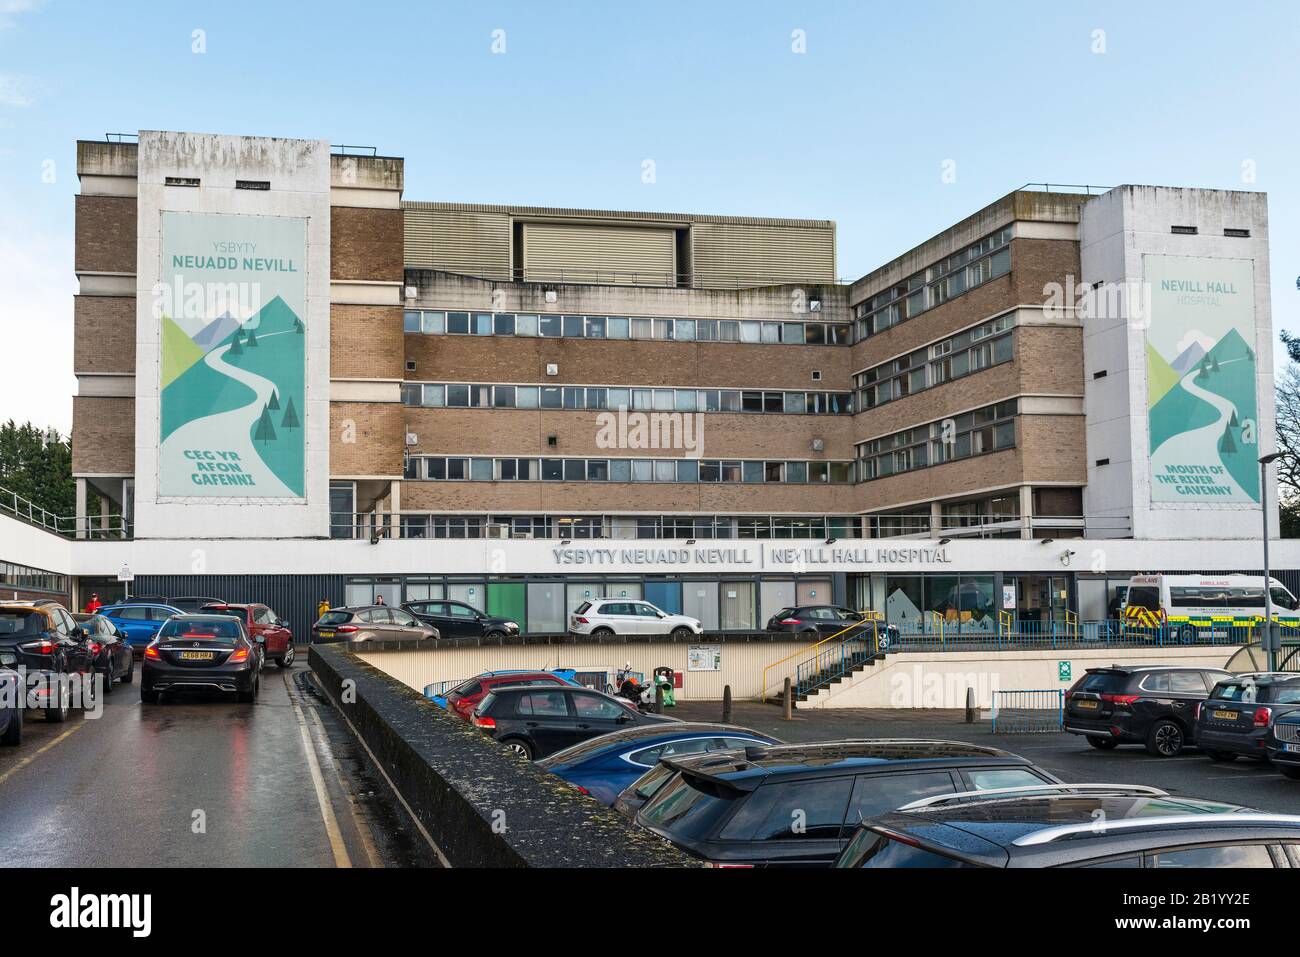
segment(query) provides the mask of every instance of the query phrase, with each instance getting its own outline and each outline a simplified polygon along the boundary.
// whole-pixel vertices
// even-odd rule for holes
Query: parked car
[[[175,616],[164,623],[157,636],[144,650],[142,658],[141,699],[145,704],[157,704],[163,693],[187,691],[218,691],[234,693],[240,702],[252,703],[259,692],[262,658],[255,646],[264,639],[249,635],[241,618],[223,612]]]
[[[111,694],[118,679],[127,685],[134,680],[134,654],[126,639],[125,632],[115,626],[111,620],[99,614],[90,615],[74,612],[72,616],[77,623],[83,638],[89,642],[95,670],[103,676],[105,694]]]
[[[20,602],[0,602],[0,665],[17,670],[21,666],[25,667],[29,693],[34,693],[43,706],[45,720],[56,722],[66,721],[76,700],[87,711],[93,706],[93,682],[81,679],[93,677],[94,662],[88,642],[79,635],[77,625],[64,607],[53,601]],[[74,694],[73,681],[80,682],[80,694]]]
[[[1291,711],[1275,719],[1266,738],[1265,748],[1269,759],[1274,767],[1287,777],[1296,780],[1300,780],[1300,711]]]
[[[692,722],[680,722],[668,727],[655,724],[633,727],[599,736],[557,752],[537,762],[538,766],[545,768],[607,806],[612,805],[622,792],[663,759],[756,745],[779,744],[778,740],[750,729],[728,725]]]
[[[261,646],[264,657],[274,661],[281,668],[291,667],[296,655],[294,639],[287,620],[279,618],[272,609],[262,603],[233,604],[229,603],[210,603],[202,607],[200,614],[232,614],[240,619],[247,633]]]
[[[96,613],[109,619],[116,627],[125,632],[127,642],[136,656],[155,638],[164,621],[173,616],[184,613],[181,608],[163,603],[134,599],[125,602],[101,607]]]
[[[225,603],[224,599],[207,596],[179,596],[166,599],[165,603],[174,607],[178,608],[187,613],[196,613],[208,605]]]
[[[1291,673],[1240,675],[1217,682],[1206,701],[1197,704],[1195,737],[1198,748],[1215,762],[1231,761],[1242,755],[1262,760],[1268,760],[1267,742],[1274,720],[1284,714],[1300,709],[1300,674]]]
[[[1012,787],[1039,787],[1061,781],[1025,759],[995,748],[950,741],[880,739],[838,741],[814,744],[759,746],[662,761],[661,765],[677,772],[653,794],[636,815],[635,822],[664,837],[686,853],[720,867],[757,867],[830,866],[838,857],[860,821],[887,812],[926,796]]]
[[[1058,793],[1023,796],[990,793],[982,799],[955,801],[879,816],[862,824],[835,865],[843,868],[950,867],[1046,867],[1069,866],[1151,868],[1300,867],[1300,817],[1263,813],[1236,805],[1166,794],[1158,789],[1104,784],[1091,789],[1067,786]]]
[[[1195,706],[1206,699],[1217,682],[1234,677],[1222,669],[1182,666],[1114,666],[1088,669],[1065,695],[1065,731],[1085,736],[1091,746],[1108,751],[1122,744],[1143,744],[1150,755],[1172,757],[1195,740]]]
[[[484,638],[490,641],[499,641],[519,635],[520,627],[519,622],[503,617],[491,616],[463,602],[446,600],[407,601],[400,606],[425,624],[433,626],[443,638]]]
[[[420,621],[402,608],[382,605],[334,608],[324,613],[312,628],[313,643],[327,643],[339,641],[378,641],[439,639],[440,633],[437,628]]]
[[[8,667],[0,666],[0,746],[15,746],[21,744],[24,717],[25,691],[20,674]]]
[[[536,686],[505,685],[494,689],[486,695],[472,714],[471,723],[516,753],[528,759],[542,758],[587,739],[627,727],[651,724],[679,724],[675,719],[641,713],[626,700],[582,687],[540,688]]]
[[[661,762],[643,774],[619,794],[613,803],[612,808],[628,821],[634,821],[638,812],[658,791],[662,786],[677,775],[676,767]]]
[[[514,670],[486,672],[460,683],[444,695],[431,695],[431,700],[468,722],[475,708],[492,689],[499,686],[516,685],[548,686],[555,685],[581,687],[574,679],[574,671],[566,669],[558,671],[528,671]]]
[[[778,634],[795,634],[807,640],[816,640],[838,634],[845,639],[877,636],[881,646],[885,647],[899,635],[898,626],[880,621],[873,622],[867,615],[842,606],[824,605],[785,607],[777,611],[766,623],[766,632]],[[856,623],[866,623],[860,628],[850,627]]]
[[[704,632],[699,620],[681,615],[670,615],[648,602],[623,598],[598,598],[583,602],[570,614],[568,631],[573,634],[597,637],[611,637],[617,635],[653,635],[670,636],[675,640],[688,640]]]

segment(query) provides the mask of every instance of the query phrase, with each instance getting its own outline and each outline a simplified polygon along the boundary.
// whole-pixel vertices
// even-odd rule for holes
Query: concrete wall
[[[73,543],[66,539],[4,515],[0,515],[0,560],[23,564],[43,570],[63,574],[73,574],[72,561]]]
[[[990,708],[994,690],[1067,690],[1088,668],[1122,664],[1185,665],[1195,667],[1224,667],[1239,646],[1156,648],[1127,647],[1089,650],[1047,649],[965,652],[907,652],[892,654],[844,682],[821,690],[800,704],[799,708],[964,708],[967,687],[975,687],[977,707]],[[1062,681],[1059,675],[1060,662],[1070,662],[1072,680]]]
[[[1270,309],[1267,197],[1261,193],[1124,185],[1090,201],[1083,210],[1080,226],[1080,283],[1104,283],[1103,289],[1145,289],[1144,255],[1153,254],[1252,261],[1254,270],[1255,352],[1257,359],[1257,450],[1261,455],[1274,449],[1273,329]],[[1120,296],[1116,308],[1084,318],[1085,407],[1088,419],[1088,472],[1084,503],[1088,517],[1132,516],[1134,536],[1151,539],[1197,537],[1212,539],[1259,536],[1262,524],[1258,504],[1153,504],[1147,401],[1146,331],[1152,318],[1133,308],[1128,296]],[[1224,228],[1249,228],[1250,238],[1224,237]],[[1197,235],[1172,234],[1171,226],[1198,226]],[[1278,528],[1275,504],[1270,515],[1271,528]],[[1270,502],[1277,503],[1275,482],[1268,492]]]

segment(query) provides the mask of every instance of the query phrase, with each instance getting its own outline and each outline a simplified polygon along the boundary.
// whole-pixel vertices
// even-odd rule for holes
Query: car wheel
[[[1213,750],[1207,750],[1204,752],[1211,761],[1218,763],[1226,763],[1234,761],[1239,757],[1238,753]]]
[[[295,649],[293,643],[290,641],[283,656],[277,659],[277,665],[281,668],[287,668],[291,667],[295,658]]]
[[[501,742],[513,753],[519,755],[528,760],[532,760],[533,754],[533,748],[528,742],[517,738],[512,738]]]
[[[0,737],[0,745],[9,746],[21,745],[23,725],[23,711],[22,707],[16,707],[11,714],[9,724],[4,733]]]
[[[590,633],[592,637],[599,638],[607,638],[614,637],[615,633],[611,628],[605,627],[598,627]]]
[[[253,703],[256,697],[257,689],[255,681],[250,681],[246,689],[241,689],[237,691],[237,700],[241,703]]]
[[[71,711],[70,694],[66,681],[61,677],[51,690],[54,697],[54,706],[45,708],[45,718],[47,722],[61,723],[67,721]]]
[[[1300,766],[1294,765],[1280,765],[1279,769],[1283,775],[1292,780],[1300,780]]]
[[[671,631],[671,638],[676,641],[687,641],[693,639],[695,636],[694,632],[688,627],[684,626],[679,626]]]
[[[1093,735],[1095,736],[1087,736],[1087,743],[1094,748],[1101,750],[1113,750],[1118,746],[1118,742],[1112,738],[1107,738]]]
[[[112,667],[111,662],[107,669],[103,672],[104,684],[104,691],[106,695],[113,693],[115,680],[112,673]]]
[[[1184,626],[1177,633],[1178,640],[1181,644],[1188,645],[1193,644],[1195,640],[1195,630],[1189,626]]]
[[[126,672],[121,679],[123,684],[131,684],[134,680],[134,658],[133,654],[130,663]]]
[[[506,637],[503,631],[497,630],[493,630],[485,635],[484,637],[487,642],[500,643],[504,642]]]
[[[148,688],[142,687],[140,694],[142,703],[146,704],[155,705],[159,703],[160,698],[159,693]]]
[[[1160,757],[1174,757],[1182,751],[1185,741],[1185,734],[1182,727],[1175,721],[1168,719],[1163,719],[1154,723],[1148,734],[1145,747],[1149,754]]]

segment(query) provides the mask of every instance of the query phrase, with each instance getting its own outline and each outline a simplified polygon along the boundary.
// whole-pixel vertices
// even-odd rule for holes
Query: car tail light
[[[92,655],[98,655],[101,649],[101,645],[97,643],[91,643],[89,646],[89,650]]]
[[[56,646],[54,642],[50,640],[41,640],[23,644],[21,647],[24,651],[36,654],[47,655],[53,654]]]
[[[588,618],[580,616],[575,616],[574,620],[578,623],[585,624],[589,623]]]
[[[799,620],[795,618],[785,618],[780,621],[780,624],[787,625],[795,625],[799,624]]]
[[[1138,700],[1140,696],[1134,695],[1101,694],[1101,700],[1112,704],[1126,707],[1131,705]]]
[[[341,625],[334,630],[339,633],[352,633],[358,631],[358,626],[348,624],[350,625]]]
[[[144,658],[152,660],[160,660],[160,655],[158,649],[155,645],[151,644],[144,649]]]
[[[1254,725],[1256,728],[1267,727],[1271,724],[1272,714],[1271,708],[1265,707],[1258,707],[1254,714]]]
[[[493,718],[486,716],[481,716],[476,714],[471,717],[471,723],[477,727],[490,730],[496,728],[496,723]]]
[[[586,788],[580,785],[575,785],[575,788],[581,793],[585,795],[590,795],[590,791]]]
[[[228,660],[228,663],[238,663],[248,660],[249,649],[245,648],[238,648],[233,653]]]

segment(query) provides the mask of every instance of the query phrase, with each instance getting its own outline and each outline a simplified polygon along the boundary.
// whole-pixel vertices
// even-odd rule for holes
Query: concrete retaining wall
[[[448,864],[459,867],[658,867],[691,866],[693,861],[656,836],[635,827],[564,782],[518,757],[341,646],[312,646],[308,659],[318,680]]]

